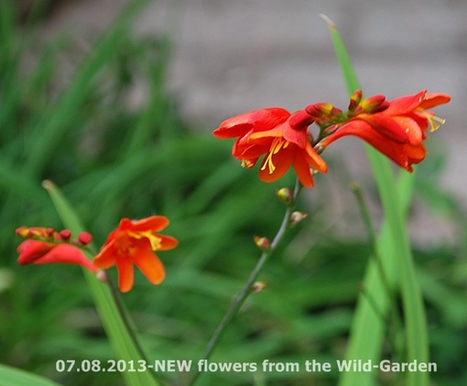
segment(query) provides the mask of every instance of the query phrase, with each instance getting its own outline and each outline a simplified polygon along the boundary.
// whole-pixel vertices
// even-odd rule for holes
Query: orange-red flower
[[[397,98],[389,102],[389,106],[382,111],[368,113],[363,109],[356,109],[357,114],[348,121],[339,125],[337,130],[320,142],[320,146],[326,147],[337,139],[347,135],[357,136],[364,140],[405,169],[411,172],[413,170],[411,165],[421,162],[427,153],[422,141],[427,138],[426,133],[437,129],[445,121],[435,116],[430,112],[425,110],[450,101],[450,95],[437,93],[428,95],[425,90],[414,95]]]
[[[17,234],[27,239],[18,246],[17,250],[20,254],[17,262],[22,265],[33,264],[62,263],[69,264],[76,264],[88,269],[93,273],[97,273],[97,269],[92,263],[77,246],[63,241],[67,241],[72,234],[67,230],[57,233],[52,229],[36,227],[32,228],[21,227],[17,230]],[[79,238],[85,239],[89,242],[91,236],[84,232]]]
[[[168,218],[161,216],[153,216],[137,221],[132,221],[128,219],[122,219],[118,228],[112,231],[100,252],[93,260],[94,265],[99,268],[106,269],[116,264],[119,276],[118,285],[121,292],[128,292],[133,286],[134,280],[133,263],[137,266],[151,283],[158,284],[165,278],[165,269],[158,257],[152,251],[167,250],[172,249],[176,247],[178,243],[175,238],[168,236],[160,235],[155,233],[165,228],[169,223]]]
[[[314,118],[303,110],[290,114],[287,110],[280,108],[267,108],[239,115],[226,120],[212,133],[217,137],[222,139],[238,137],[234,144],[232,151],[233,156],[242,161],[242,165],[248,168],[252,168],[261,156],[265,155],[260,167],[259,176],[262,181],[272,182],[283,176],[292,165],[300,181],[306,188],[314,185],[310,167],[323,173],[327,172],[327,165],[312,147],[309,140],[307,130],[308,126],[314,122]]]

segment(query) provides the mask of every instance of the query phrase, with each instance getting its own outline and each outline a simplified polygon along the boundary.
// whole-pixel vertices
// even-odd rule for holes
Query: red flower
[[[93,273],[97,273],[97,269],[78,247],[69,243],[64,243],[60,235],[56,233],[53,229],[47,228],[26,228],[25,227],[17,229],[17,234],[27,239],[20,244],[17,250],[20,254],[17,262],[22,265],[33,264],[62,263],[69,264],[76,264],[88,269]],[[42,238],[48,241],[46,241],[31,238]],[[90,234],[81,234],[90,237]],[[63,234],[68,233],[62,231]]]
[[[238,137],[233,146],[232,153],[235,158],[242,160],[242,165],[248,168],[252,168],[261,156],[265,155],[260,167],[259,176],[262,181],[272,182],[283,176],[292,165],[300,181],[306,188],[314,185],[310,167],[323,173],[327,172],[327,165],[312,147],[308,138],[307,127],[314,122],[314,118],[303,110],[290,114],[287,110],[280,108],[268,108],[247,113],[233,117],[221,123],[220,127],[213,132],[215,136],[222,139]]]
[[[112,231],[100,252],[93,260],[94,265],[99,268],[106,269],[116,264],[118,269],[119,277],[118,285],[121,292],[128,292],[132,288],[134,280],[133,263],[137,266],[151,283],[158,284],[165,278],[165,270],[160,260],[152,251],[174,249],[178,243],[176,239],[169,236],[160,235],[155,233],[165,228],[169,223],[168,218],[161,216],[155,216],[137,221],[132,221],[128,219],[122,219],[118,228]]]
[[[338,129],[319,143],[324,148],[339,138],[348,135],[357,136],[364,140],[405,169],[411,172],[413,170],[411,165],[421,162],[425,158],[426,150],[423,144],[427,132],[436,130],[444,121],[425,109],[449,102],[451,98],[445,94],[426,94],[426,90],[414,95],[397,98],[390,102],[388,107],[381,111],[367,113],[364,109],[356,109],[357,114],[348,121],[338,125]],[[368,99],[360,103],[364,104]]]

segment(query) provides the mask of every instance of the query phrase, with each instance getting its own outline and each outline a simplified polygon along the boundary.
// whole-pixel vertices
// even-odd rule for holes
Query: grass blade
[[[132,20],[149,0],[137,0],[130,3],[122,12],[120,18],[101,38],[86,60],[82,64],[73,81],[60,98],[55,106],[45,114],[42,120],[38,122],[36,129],[30,138],[26,152],[28,156],[25,167],[30,175],[37,175],[42,169],[58,144],[72,124],[78,118],[83,104],[88,96],[96,76],[108,62],[114,58],[115,53],[119,50],[122,37],[128,34],[129,27]]]
[[[134,336],[128,331],[126,323],[120,315],[120,311],[113,298],[109,286],[98,280],[91,272],[84,270],[85,276],[92,293],[94,300],[108,338],[118,358],[135,363],[136,368],[140,360],[146,361],[134,339]],[[85,229],[80,220],[60,191],[49,181],[45,181],[44,186],[47,190],[58,213],[64,224],[73,234],[77,234]],[[145,371],[128,371],[122,372],[127,385],[135,386],[158,385],[158,383],[152,375],[149,370]],[[125,319],[129,320],[128,314]]]
[[[397,264],[397,267],[389,267],[389,271],[395,268],[401,274],[399,282],[402,298],[406,328],[407,351],[405,360],[409,362],[415,360],[422,362],[428,362],[429,355],[426,319],[423,304],[422,296],[416,276],[406,225],[404,211],[401,203],[400,196],[406,197],[410,196],[408,191],[397,191],[396,182],[389,160],[367,144],[366,146],[367,152],[378,187],[385,213],[385,218],[388,230],[378,240],[378,248],[381,252],[381,259],[387,263]],[[368,328],[373,331],[376,339],[372,342],[353,341],[355,346],[348,348],[357,356],[351,359],[361,359],[367,357],[368,352],[377,362],[381,348],[376,345],[381,345],[384,331],[379,320],[380,329],[376,330],[374,326],[370,326],[369,319],[365,320],[357,315],[354,330],[364,331]],[[343,42],[335,25],[328,21],[337,57],[342,70],[348,93],[351,94],[360,87],[355,73]],[[409,372],[407,376],[407,385],[412,386],[429,385],[429,375],[425,372]],[[381,288],[377,288],[376,280],[366,284],[366,290],[374,296],[377,290],[381,296]],[[346,376],[342,377],[341,385],[371,384],[371,380],[367,379],[365,383],[347,380],[353,375]],[[411,185],[409,181],[413,177],[408,175],[404,189]],[[386,309],[389,304],[385,304]]]
[[[60,386],[59,384],[47,379],[25,371],[24,370],[0,364],[0,386],[22,386],[26,385],[45,386]]]

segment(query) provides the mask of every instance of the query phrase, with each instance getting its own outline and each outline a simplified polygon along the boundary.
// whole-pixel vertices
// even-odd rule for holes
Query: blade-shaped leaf
[[[377,247],[381,258],[389,276],[396,271],[400,274],[399,283],[402,297],[406,330],[407,352],[406,361],[428,362],[429,355],[426,318],[420,288],[415,273],[414,264],[407,232],[402,198],[406,199],[408,205],[412,185],[410,181],[414,176],[404,176],[405,183],[401,184],[398,192],[396,181],[389,160],[366,143],[366,149],[378,187],[385,213],[385,229],[378,238]],[[359,307],[356,314],[352,332],[366,335],[365,340],[358,340],[358,337],[352,337],[348,353],[348,359],[372,359],[375,363],[379,362],[384,331],[383,321],[367,308]],[[360,87],[344,44],[335,25],[328,20],[330,30],[336,53],[344,78],[349,95]],[[376,276],[375,268],[370,261],[368,274],[365,280],[365,290],[375,298],[383,300],[379,307],[388,308],[387,296],[383,295],[383,287]],[[343,373],[341,378],[340,385],[369,385],[374,384],[374,375],[369,373]],[[429,374],[425,372],[409,372],[407,376],[407,385],[429,385]],[[372,331],[373,339],[368,339],[368,331]],[[360,304],[366,300],[360,299]]]
[[[41,377],[32,373],[16,368],[0,364],[0,386],[22,386],[26,385],[45,386],[60,386],[59,384],[52,381],[46,378]]]

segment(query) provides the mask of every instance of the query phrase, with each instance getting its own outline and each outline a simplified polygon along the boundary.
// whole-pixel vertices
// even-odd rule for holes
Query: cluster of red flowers
[[[65,230],[58,232],[50,228],[28,228],[24,227],[17,229],[16,233],[25,239],[18,248],[19,255],[18,262],[23,265],[28,264],[61,263],[77,264],[97,274],[100,269],[106,269],[116,264],[119,275],[118,285],[121,292],[127,292],[132,288],[134,279],[133,264],[138,267],[151,283],[158,284],[165,278],[165,271],[163,265],[153,251],[167,250],[175,248],[178,243],[175,238],[154,233],[165,228],[169,223],[168,218],[161,216],[153,216],[139,221],[132,221],[128,219],[122,219],[118,228],[111,233],[97,256],[92,261],[87,258],[82,250],[92,241],[92,236],[85,232],[80,233],[77,240],[71,240],[71,231]]]
[[[299,180],[306,187],[313,187],[313,173],[318,172],[327,173],[327,165],[320,155],[325,148],[337,139],[347,135],[360,137],[406,170],[412,171],[412,165],[421,162],[427,153],[422,141],[427,138],[426,133],[437,129],[444,120],[440,119],[427,109],[449,102],[451,97],[443,93],[427,94],[425,90],[414,95],[397,98],[389,102],[381,95],[363,99],[360,89],[352,95],[347,113],[342,111],[327,103],[319,103],[308,106],[291,114],[287,110],[280,108],[267,108],[250,112],[227,119],[214,132],[215,136],[222,139],[238,137],[233,146],[232,153],[234,157],[242,161],[242,165],[251,169],[264,154],[258,175],[262,181],[271,182],[281,178],[292,165]],[[315,140],[307,128],[314,122],[320,127],[319,135]]]
[[[271,182],[281,178],[292,165],[299,180],[306,188],[314,185],[313,174],[317,172],[327,173],[327,165],[320,155],[326,147],[343,136],[350,135],[360,137],[406,170],[412,171],[412,165],[423,161],[426,151],[423,142],[427,137],[426,133],[437,129],[444,122],[427,109],[449,102],[450,98],[447,94],[428,94],[424,91],[414,95],[398,98],[389,102],[381,95],[363,99],[361,91],[356,91],[351,98],[348,111],[344,112],[327,103],[316,103],[291,114],[283,108],[267,108],[247,113],[227,119],[213,132],[216,137],[224,139],[238,137],[233,146],[232,155],[242,161],[243,166],[251,169],[264,154],[258,175],[262,181]],[[178,242],[174,237],[156,234],[170,223],[164,216],[154,216],[137,221],[122,219],[118,228],[111,233],[100,251],[91,262],[83,252],[92,239],[88,233],[80,233],[75,241],[71,239],[71,232],[67,230],[59,232],[45,228],[19,228],[16,233],[26,239],[18,248],[20,264],[66,263],[79,265],[95,273],[117,264],[119,276],[118,286],[121,291],[126,292],[132,288],[134,279],[133,265],[137,266],[152,284],[159,284],[166,274],[160,259],[152,252],[176,248]],[[316,140],[307,127],[315,123],[321,128]],[[256,242],[263,249],[269,248],[268,240],[257,237]],[[285,195],[284,200],[291,199]]]
[[[88,269],[94,273],[97,273],[97,269],[85,255],[82,251],[80,247],[85,246],[92,241],[92,237],[89,233],[83,232],[79,234],[77,240],[71,240],[71,233],[68,229],[57,232],[51,228],[32,227],[32,228],[21,227],[16,230],[17,234],[26,240],[21,243],[17,249],[20,254],[17,262],[22,265],[33,264],[60,263],[76,264]]]

